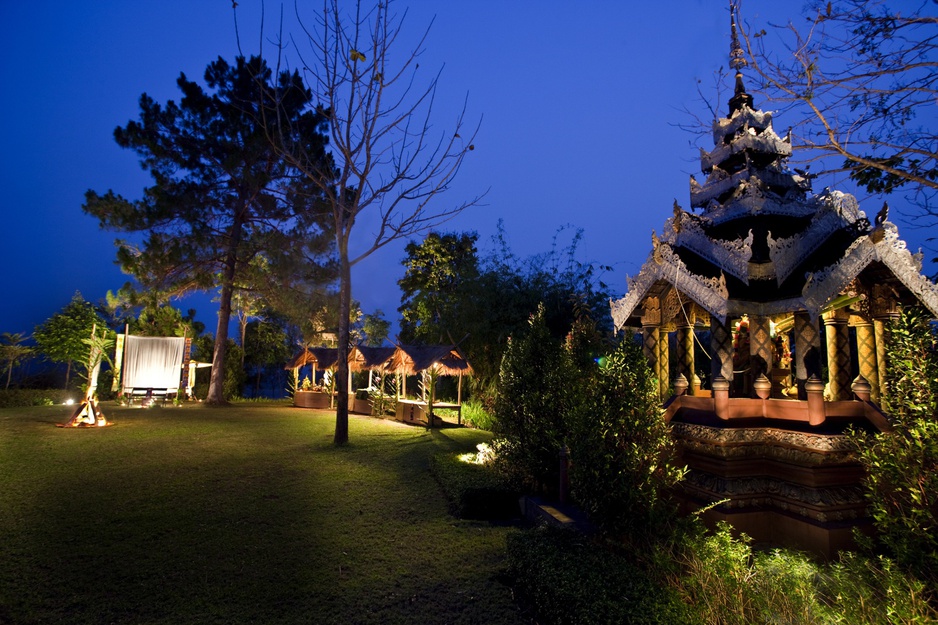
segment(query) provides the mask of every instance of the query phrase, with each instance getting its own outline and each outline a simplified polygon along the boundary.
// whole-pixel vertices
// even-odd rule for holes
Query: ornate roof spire
[[[744,51],[740,44],[737,32],[736,20],[736,16],[738,12],[738,5],[737,0],[730,0],[731,30],[730,66],[736,70],[734,96],[729,100],[730,108],[730,115],[739,110],[745,105],[752,109],[753,105],[753,98],[745,90],[741,70],[748,65]]]

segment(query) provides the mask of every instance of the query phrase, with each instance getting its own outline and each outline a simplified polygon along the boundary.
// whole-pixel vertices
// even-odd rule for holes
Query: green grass
[[[438,453],[471,450],[489,434],[463,429],[428,430],[366,417],[350,417],[350,445],[337,449],[331,444],[334,418],[330,413],[263,404],[241,404],[216,409],[199,406],[140,409],[104,404],[105,413],[116,425],[99,429],[58,429],[70,411],[62,406],[0,409],[0,623],[173,623],[524,623],[502,576],[507,528],[450,517],[442,490],[428,472],[429,459]]]

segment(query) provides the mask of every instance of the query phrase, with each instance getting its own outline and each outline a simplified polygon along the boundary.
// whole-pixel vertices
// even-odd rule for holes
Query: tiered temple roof
[[[713,150],[701,151],[700,166],[705,178],[702,184],[691,176],[689,212],[675,202],[673,216],[665,222],[661,235],[652,233],[653,248],[636,279],[629,278],[627,296],[611,304],[615,327],[639,326],[643,301],[650,296],[661,298],[672,286],[719,319],[757,312],[771,316],[803,309],[815,320],[827,304],[858,279],[867,286],[888,285],[903,302],[919,300],[938,316],[938,287],[921,275],[921,258],[909,252],[883,207],[872,223],[850,194],[828,190],[813,195],[809,176],[785,167],[792,150],[790,137],[780,138],[773,129],[772,114],[754,109],[752,97],[746,93],[741,73],[737,73],[735,94],[730,103],[729,116],[713,122]]]

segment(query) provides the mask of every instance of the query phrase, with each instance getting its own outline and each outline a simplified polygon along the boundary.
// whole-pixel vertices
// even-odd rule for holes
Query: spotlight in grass
[[[64,404],[70,406],[75,404],[74,400],[70,398],[68,398],[64,403]]]

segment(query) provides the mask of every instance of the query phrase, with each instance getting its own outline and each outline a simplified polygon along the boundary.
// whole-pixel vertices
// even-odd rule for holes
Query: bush
[[[546,324],[544,306],[540,306],[530,320],[527,332],[520,336],[511,338],[501,364],[495,404],[496,427],[498,456],[514,471],[523,486],[535,492],[544,493],[554,491],[559,483],[559,453],[568,434],[567,416],[574,409],[579,388],[578,376],[572,365],[569,355],[562,345],[551,336]]]
[[[81,397],[78,391],[58,389],[11,389],[7,390],[0,390],[0,408],[7,408],[64,404],[67,399],[78,401]]]
[[[713,533],[699,535],[689,540],[682,557],[683,572],[676,584],[687,601],[693,605],[700,616],[706,623],[747,625],[751,623],[817,623],[822,609],[813,584],[818,568],[804,555],[789,551],[777,550],[770,553],[754,554],[748,537],[744,534],[734,539],[729,525],[721,521]]]
[[[445,453],[437,455],[431,459],[431,472],[440,484],[450,503],[450,507],[453,514],[462,518],[475,519],[510,519],[519,516],[518,493],[510,488],[503,477],[498,474],[490,464],[477,464],[471,459],[461,458],[470,454],[459,454]]]
[[[573,496],[600,528],[617,535],[629,534],[633,539],[640,540],[661,535],[662,529],[670,525],[677,512],[671,493],[675,485],[683,478],[685,470],[675,465],[676,447],[662,415],[655,381],[640,346],[625,340],[603,359],[588,388],[584,389],[585,400],[573,419],[571,484]]]
[[[475,428],[488,431],[492,431],[495,423],[493,416],[488,412],[480,402],[470,400],[462,403],[462,418],[465,423]]]
[[[927,314],[920,309],[906,310],[890,329],[887,357],[887,384],[884,398],[894,421],[894,431],[871,436],[857,433],[855,439],[860,460],[867,472],[866,495],[880,545],[902,566],[924,579],[938,583],[938,422],[935,415],[938,393],[938,345]]]
[[[676,593],[656,582],[626,557],[571,530],[545,527],[511,533],[507,540],[508,560],[516,591],[535,613],[537,622],[545,624],[672,624],[689,625],[699,622],[689,608],[682,603]]]

